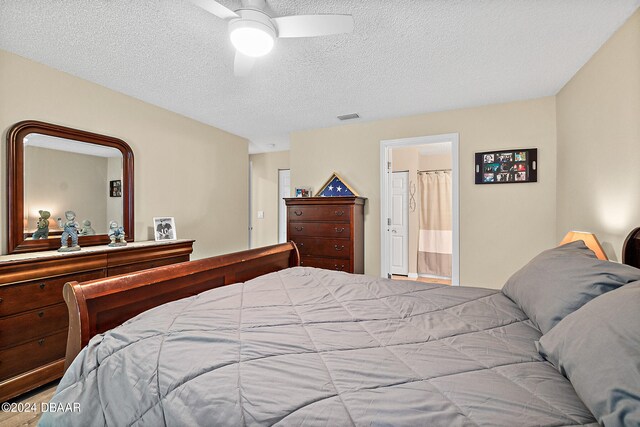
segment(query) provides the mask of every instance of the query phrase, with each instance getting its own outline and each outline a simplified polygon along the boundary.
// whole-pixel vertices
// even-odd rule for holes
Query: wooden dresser
[[[61,253],[52,251],[0,256],[0,403],[61,377],[63,372],[68,328],[68,311],[62,295],[63,284],[69,281],[86,281],[190,260],[194,240],[178,240],[169,242],[135,242],[123,247],[93,246],[84,248],[78,252]]]
[[[361,197],[314,197],[310,198],[286,198],[288,224],[287,229],[287,239],[296,243],[301,257],[301,266],[306,266],[357,273],[364,273],[364,206],[366,199]]]

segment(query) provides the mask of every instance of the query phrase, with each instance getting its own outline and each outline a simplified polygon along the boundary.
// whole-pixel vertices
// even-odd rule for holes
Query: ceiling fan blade
[[[352,32],[354,27],[353,17],[350,15],[325,14],[327,15],[300,15],[277,17],[271,19],[276,24],[278,31],[278,37],[286,38],[299,37],[311,37]]]
[[[210,13],[222,19],[239,18],[239,15],[234,12],[221,4],[214,0],[190,0],[192,3]]]
[[[234,62],[234,72],[235,76],[240,77],[244,77],[248,75],[252,69],[255,63],[255,58],[244,55],[236,51]]]

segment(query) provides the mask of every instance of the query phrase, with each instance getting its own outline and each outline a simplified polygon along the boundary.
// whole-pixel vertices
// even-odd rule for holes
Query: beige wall
[[[24,229],[34,233],[37,227],[36,223],[39,217],[39,210],[47,210],[51,213],[50,222],[50,230],[59,229],[57,218],[61,218],[65,221],[65,211],[71,210],[76,213],[76,220],[82,227],[82,222],[87,219],[92,222],[92,227],[99,233],[107,234],[107,204],[109,197],[106,183],[108,174],[108,158],[37,147],[26,146],[24,151],[25,161],[24,186],[25,191],[24,206],[28,226]],[[77,204],[77,200],[90,200],[90,203]],[[84,179],[77,179],[80,175]]]
[[[621,260],[621,248],[627,234],[640,224],[640,126],[640,9],[619,29],[557,95],[558,149],[557,241],[569,230],[583,230],[595,232],[610,259]]]
[[[450,154],[434,154],[432,155],[420,155],[419,161],[420,165],[419,169],[422,170],[452,169],[452,159]]]
[[[292,186],[319,186],[335,171],[361,195],[368,198],[365,208],[365,273],[375,275],[380,275],[380,141],[457,132],[460,138],[459,156],[460,172],[460,275],[462,284],[500,288],[511,274],[538,253],[556,243],[555,223],[556,207],[556,154],[555,97],[548,97],[539,99],[369,122],[291,133],[291,164]],[[539,182],[513,185],[474,185],[474,152],[494,149],[538,147],[539,169]]]
[[[2,132],[2,165],[6,164],[6,131],[16,122],[29,119],[40,120],[120,138],[132,147],[135,157],[135,240],[152,240],[152,216],[175,216],[179,238],[196,238],[194,258],[198,258],[247,248],[248,241],[248,142],[244,139],[103,87],[4,51],[0,51],[0,128]],[[6,199],[2,197],[2,230],[6,230]],[[1,174],[1,188],[6,188],[6,174]],[[2,239],[2,253],[6,253],[6,239]]]
[[[253,229],[251,235],[251,247],[260,247],[278,243],[278,204],[279,200],[278,189],[278,169],[289,169],[289,151],[249,155],[249,159],[252,164],[251,191],[251,220]],[[258,211],[264,211],[264,218],[259,219],[257,215]]]

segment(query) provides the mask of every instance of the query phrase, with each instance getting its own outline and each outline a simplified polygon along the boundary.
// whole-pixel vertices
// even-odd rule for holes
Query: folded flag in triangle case
[[[320,192],[319,197],[325,197],[354,196],[354,193],[341,181],[339,177],[335,176],[333,178],[325,188]]]

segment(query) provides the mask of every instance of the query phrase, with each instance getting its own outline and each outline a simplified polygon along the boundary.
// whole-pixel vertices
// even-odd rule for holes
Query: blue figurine
[[[110,221],[108,235],[110,239],[110,243],[107,245],[112,247],[119,246],[126,246],[125,236],[125,232],[123,227],[119,226],[116,221]]]
[[[66,221],[62,223],[62,218],[58,217],[58,223],[59,227],[63,228],[63,232],[61,238],[61,246],[58,252],[63,252],[76,251],[81,249],[78,243],[78,232],[79,224],[75,220],[76,216],[75,212],[71,211],[66,211],[65,214]],[[71,238],[71,247],[68,246],[68,239]]]

